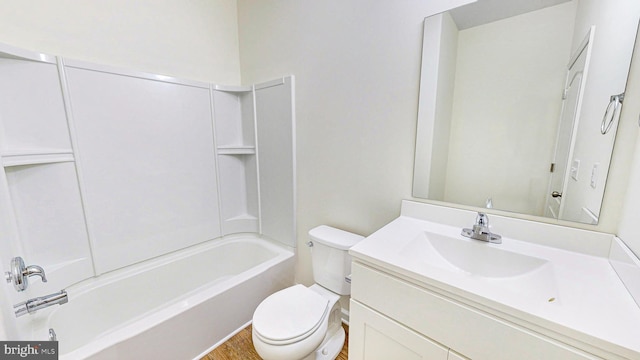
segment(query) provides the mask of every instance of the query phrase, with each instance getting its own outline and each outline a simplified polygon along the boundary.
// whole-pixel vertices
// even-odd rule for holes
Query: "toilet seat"
[[[286,345],[302,341],[316,332],[324,323],[329,311],[329,300],[302,285],[296,285],[275,293],[265,299],[256,310],[253,317],[253,331],[258,338],[266,344],[277,345]]]

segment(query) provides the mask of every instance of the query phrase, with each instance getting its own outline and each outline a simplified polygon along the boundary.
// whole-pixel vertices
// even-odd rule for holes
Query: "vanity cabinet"
[[[454,353],[442,345],[365,306],[356,301],[351,301],[350,308],[350,337],[351,341],[349,345],[350,351],[349,357],[357,359],[378,360],[390,359],[421,360],[462,360],[466,358]]]
[[[401,358],[406,359],[528,359],[566,360],[575,359],[599,359],[592,355],[544,335],[478,309],[424,286],[419,285],[392,272],[355,261],[352,268],[352,297],[351,301],[349,359]]]

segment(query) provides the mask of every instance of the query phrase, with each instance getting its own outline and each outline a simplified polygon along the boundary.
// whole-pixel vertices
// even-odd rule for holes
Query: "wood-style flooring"
[[[249,325],[224,343],[199,360],[262,360],[256,352],[253,346],[251,331],[251,325]],[[340,353],[336,359],[339,360],[348,360],[348,343],[349,329],[347,325],[343,324],[346,334],[346,338],[345,343]]]

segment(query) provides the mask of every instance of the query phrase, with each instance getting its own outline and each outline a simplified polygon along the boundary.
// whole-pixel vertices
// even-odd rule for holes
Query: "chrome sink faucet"
[[[485,213],[479,212],[476,218],[475,224],[473,225],[472,229],[466,228],[462,229],[462,235],[469,238],[477,240],[484,241],[497,244],[501,244],[502,240],[500,235],[491,233],[489,226],[489,221],[488,217]]]

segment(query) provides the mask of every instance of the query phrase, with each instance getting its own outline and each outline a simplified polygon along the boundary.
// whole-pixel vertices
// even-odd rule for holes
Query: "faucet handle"
[[[25,266],[24,260],[20,257],[14,257],[11,261],[11,271],[5,272],[5,278],[8,283],[13,283],[15,289],[19,292],[24,291],[28,286],[28,277],[33,276],[40,276],[43,282],[47,282],[45,272],[43,268],[37,265]]]

